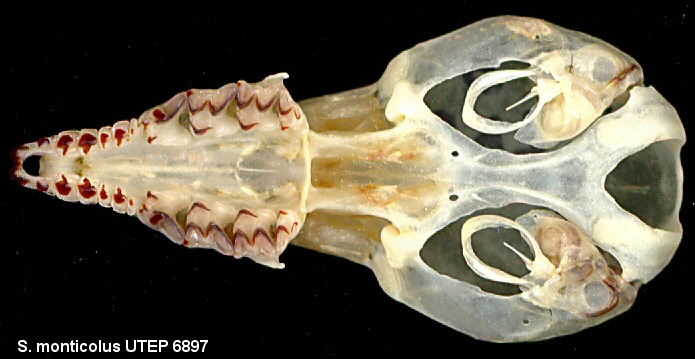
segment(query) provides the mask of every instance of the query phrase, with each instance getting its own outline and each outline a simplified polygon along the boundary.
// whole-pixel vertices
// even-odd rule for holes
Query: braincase
[[[475,70],[497,68],[504,62],[515,61],[537,64],[549,58],[562,63],[564,67],[571,65],[581,73],[593,77],[598,81],[605,82],[608,75],[614,75],[624,63],[633,59],[604,41],[579,32],[568,30],[539,19],[510,16],[502,16],[484,20],[423,43],[403,52],[390,63],[379,82],[380,99],[388,99],[393,93],[394,85],[399,81],[405,80],[416,85],[420,94],[424,94],[435,85],[452,78]]]
[[[476,145],[489,150],[499,150],[519,157],[518,164],[527,163],[526,156],[549,157],[575,142],[590,143],[603,119],[628,118],[640,107],[649,107],[649,101],[633,100],[632,108],[620,111],[630,100],[633,87],[643,86],[642,69],[633,58],[607,43],[588,35],[564,29],[541,20],[513,17],[500,17],[482,21],[407,50],[393,60],[378,83],[378,96],[385,104],[391,100],[397,84],[408,83],[432,113]],[[472,273],[460,256],[459,229],[466,220],[476,215],[494,213],[513,219],[526,211],[539,208],[559,212],[575,222],[591,237],[598,215],[592,213],[592,198],[606,198],[605,206],[615,203],[616,208],[606,212],[632,218],[649,227],[674,233],[680,232],[677,214],[681,199],[681,172],[678,154],[684,138],[679,135],[658,135],[656,129],[654,138],[648,139],[613,158],[608,159],[599,152],[591,153],[592,145],[587,145],[585,153],[572,149],[587,162],[603,163],[598,173],[575,163],[570,175],[559,173],[538,173],[538,177],[556,177],[556,181],[569,190],[576,179],[590,177],[586,185],[595,187],[588,196],[589,202],[572,204],[577,208],[555,208],[547,202],[528,201],[522,196],[468,209],[441,228],[427,241],[420,252],[422,259],[437,271],[498,293],[516,293],[519,288],[497,283],[489,283]],[[473,244],[476,251],[489,253],[489,259],[504,264],[506,270],[523,275],[526,268],[507,250],[499,250],[503,240],[520,251],[528,250],[518,234],[508,229],[488,230],[473,235]],[[614,246],[599,242],[598,248],[612,267],[619,268],[621,261],[630,256]],[[675,111],[666,126],[678,131],[680,124]],[[472,121],[465,108],[468,100],[475,115],[484,119]],[[512,130],[495,130],[503,125]],[[552,198],[556,193],[546,193],[545,198]]]

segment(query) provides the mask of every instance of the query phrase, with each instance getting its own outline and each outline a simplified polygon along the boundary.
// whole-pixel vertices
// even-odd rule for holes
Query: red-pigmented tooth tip
[[[17,183],[23,186],[25,186],[29,181],[28,179],[23,177],[21,173],[21,164],[14,166],[10,171],[10,178]]]
[[[12,163],[20,165],[23,163],[23,159],[20,155],[20,151],[25,150],[29,148],[24,145],[15,149],[11,152],[10,156]]]
[[[12,151],[10,155],[13,165],[9,172],[10,178],[15,182],[23,186],[27,186],[30,180],[27,176],[23,168],[23,162],[26,156],[22,156],[22,152],[28,149],[27,145],[22,145]]]

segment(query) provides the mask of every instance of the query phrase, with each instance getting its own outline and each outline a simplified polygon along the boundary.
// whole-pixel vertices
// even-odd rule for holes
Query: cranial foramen
[[[635,60],[599,40],[536,19],[501,17],[485,20],[417,46],[396,56],[378,82],[368,87],[295,103],[282,82],[286,74],[273,75],[254,85],[240,80],[215,90],[189,90],[131,120],[96,130],[67,131],[21,146],[13,154],[16,165],[11,175],[20,184],[67,200],[98,204],[134,216],[183,246],[209,248],[237,258],[246,257],[271,267],[282,268],[279,257],[289,243],[344,257],[372,268],[386,293],[436,320],[475,337],[492,341],[538,340],[570,333],[595,325],[628,309],[636,297],[636,283],[649,281],[668,263],[681,238],[677,216],[681,195],[682,178],[677,156],[686,136],[676,112],[654,88],[642,86],[642,70]],[[672,206],[658,216],[660,225],[653,225],[620,207],[604,185],[620,162],[637,155],[656,142],[668,144],[657,149],[662,157],[676,156],[674,168],[667,169],[673,191]],[[539,153],[523,155],[482,146],[436,116],[423,99],[430,89],[447,80],[482,69],[493,69],[477,77],[468,87],[462,103],[455,103],[463,125],[486,136],[513,133],[519,145],[536,147]],[[520,293],[508,296],[486,291],[471,282],[446,275],[424,262],[420,252],[431,237],[440,236],[460,218],[467,218],[458,235],[449,239],[459,244],[469,277],[518,286]],[[476,251],[476,233],[492,227],[517,230],[528,249],[504,243],[512,256],[523,263],[528,273],[519,277],[487,263]],[[537,101],[520,122],[499,121],[479,115],[477,100],[494,87],[525,77],[534,83],[532,89],[504,107],[509,110],[529,101]],[[534,208],[517,217],[478,213],[521,203]],[[39,174],[28,174],[22,164],[30,156],[41,156]],[[529,65],[521,69],[499,69],[501,63],[514,60]],[[623,106],[611,113],[604,113],[622,101]]]

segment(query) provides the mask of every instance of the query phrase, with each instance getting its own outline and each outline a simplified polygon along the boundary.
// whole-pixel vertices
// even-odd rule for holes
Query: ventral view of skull
[[[188,247],[211,248],[223,254],[281,269],[280,255],[291,244],[342,257],[372,269],[386,294],[431,318],[477,339],[496,342],[534,341],[573,333],[600,323],[628,310],[635,300],[640,286],[654,279],[673,257],[683,234],[678,218],[682,196],[682,171],[679,158],[686,134],[676,111],[656,89],[643,83],[643,69],[635,59],[599,39],[536,19],[507,16],[483,20],[411,48],[395,57],[374,85],[296,102],[282,83],[288,74],[271,75],[259,82],[238,81],[213,90],[190,89],[128,121],[96,129],[68,130],[18,147],[12,154],[11,177],[19,184],[66,200],[101,205],[135,217],[176,243]],[[38,170],[31,170],[28,161],[37,161]]]

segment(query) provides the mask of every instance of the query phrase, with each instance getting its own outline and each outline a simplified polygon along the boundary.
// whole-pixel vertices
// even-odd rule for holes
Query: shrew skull
[[[131,120],[96,130],[67,131],[19,147],[13,154],[12,178],[22,185],[71,201],[101,205],[133,216],[183,246],[211,248],[231,257],[246,257],[270,267],[282,268],[279,257],[289,243],[340,256],[370,267],[388,295],[445,324],[477,338],[492,341],[529,341],[572,333],[601,322],[628,309],[636,297],[637,283],[647,283],[668,264],[683,234],[677,217],[682,195],[682,173],[678,156],[686,135],[675,109],[653,88],[643,86],[642,69],[633,58],[597,39],[535,19],[516,17],[486,19],[398,54],[375,85],[295,103],[282,83],[287,74],[273,75],[254,85],[241,81],[213,90],[189,90]],[[528,112],[517,122],[482,115],[477,102],[483,96],[499,97],[503,112],[527,105]],[[633,180],[661,202],[650,211],[627,211],[634,199]],[[520,80],[531,82],[529,89],[505,94],[505,84]],[[29,157],[41,157],[38,174],[26,170],[24,164]],[[463,76],[464,89],[438,92],[436,87],[455,83]],[[437,115],[433,102],[451,107],[452,119]],[[639,171],[645,166],[657,169],[658,178]]]

